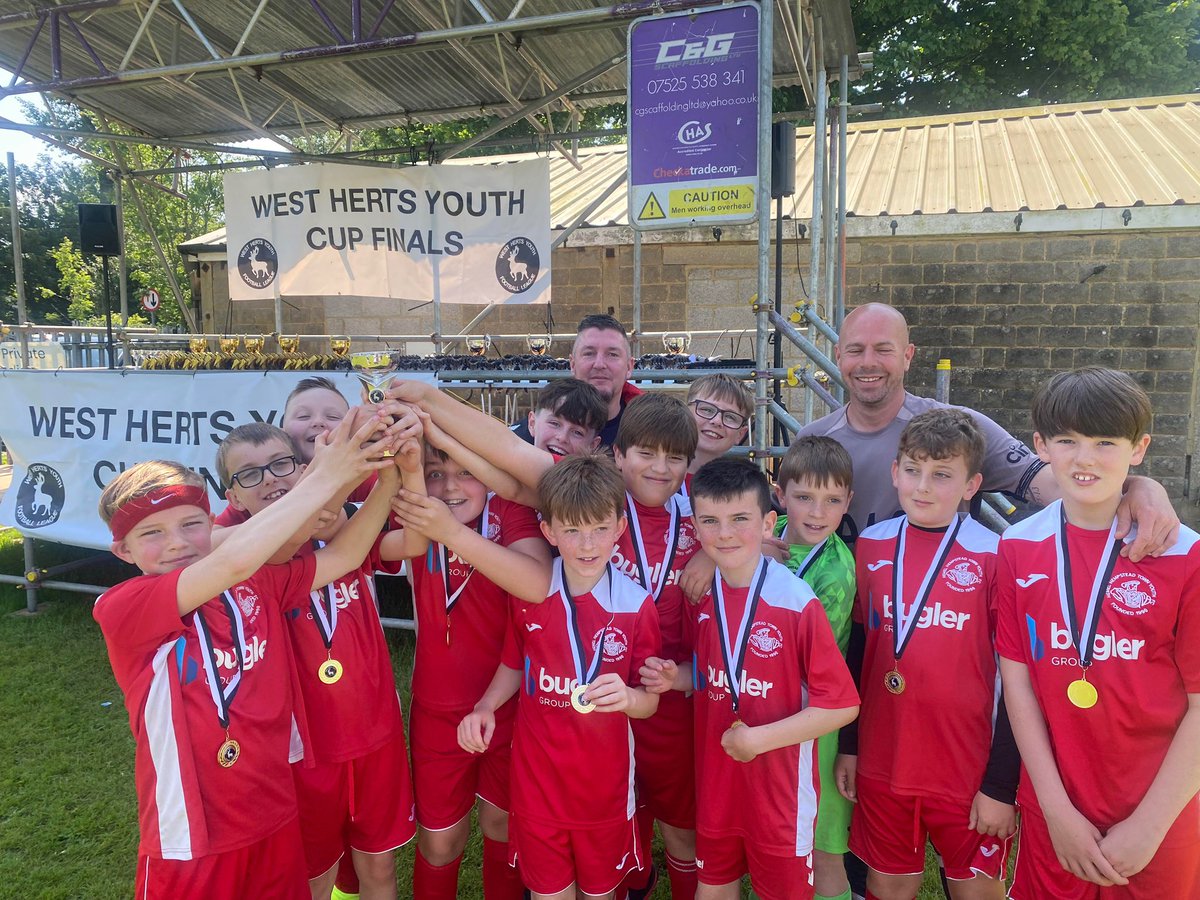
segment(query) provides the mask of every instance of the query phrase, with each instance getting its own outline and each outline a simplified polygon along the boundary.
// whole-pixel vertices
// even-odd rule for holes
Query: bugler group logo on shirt
[[[965,593],[972,590],[983,582],[983,569],[979,562],[967,557],[956,557],[947,563],[942,572],[943,581],[948,588],[960,593]]]
[[[1125,616],[1142,616],[1156,603],[1156,590],[1154,584],[1143,575],[1126,573],[1116,576],[1110,580],[1106,595],[1112,609]]]
[[[625,633],[620,629],[613,626],[596,630],[592,638],[591,646],[594,651],[603,635],[604,645],[603,655],[606,661],[615,662],[623,659],[629,647],[629,641]]]
[[[756,621],[752,624],[750,634],[748,638],[748,646],[751,652],[760,659],[769,659],[778,656],[783,646],[783,637],[779,628],[771,622]]]

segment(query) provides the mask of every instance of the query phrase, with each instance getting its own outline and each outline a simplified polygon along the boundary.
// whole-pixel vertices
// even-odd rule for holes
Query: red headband
[[[121,541],[138,523],[151,514],[175,507],[189,505],[201,508],[207,514],[211,514],[207,491],[204,487],[181,484],[156,488],[125,503],[114,513],[110,521],[110,527],[114,541]]]

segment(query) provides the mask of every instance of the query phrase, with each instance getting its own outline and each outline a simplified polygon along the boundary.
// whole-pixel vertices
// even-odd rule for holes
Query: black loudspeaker
[[[119,234],[117,224],[117,211],[114,204],[77,204],[80,229],[80,248],[82,253],[105,256],[119,256],[121,252]]]
[[[795,186],[796,129],[792,122],[779,122],[772,125],[771,142],[771,199],[777,199],[795,194]]]

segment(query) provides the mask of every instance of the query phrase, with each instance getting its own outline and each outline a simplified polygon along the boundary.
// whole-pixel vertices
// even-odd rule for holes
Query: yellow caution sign
[[[727,215],[748,215],[754,212],[754,184],[741,184],[716,187],[696,188],[669,191],[669,210],[671,218],[691,218]]]
[[[638,220],[657,220],[666,218],[666,215],[658,201],[653,193],[651,193],[643,206],[641,211],[638,215]]]

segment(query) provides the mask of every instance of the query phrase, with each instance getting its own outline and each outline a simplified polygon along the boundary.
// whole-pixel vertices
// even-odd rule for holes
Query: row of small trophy
[[[264,352],[266,337],[262,335],[224,335],[217,338],[218,353],[210,352],[208,338],[204,336],[191,336],[188,341],[188,352],[172,351],[150,354],[142,362],[142,369],[153,370],[344,370],[350,369],[349,354],[351,342],[348,336],[332,336],[329,340],[331,354],[300,354],[300,337],[296,335],[277,335],[278,352],[270,353]]]

